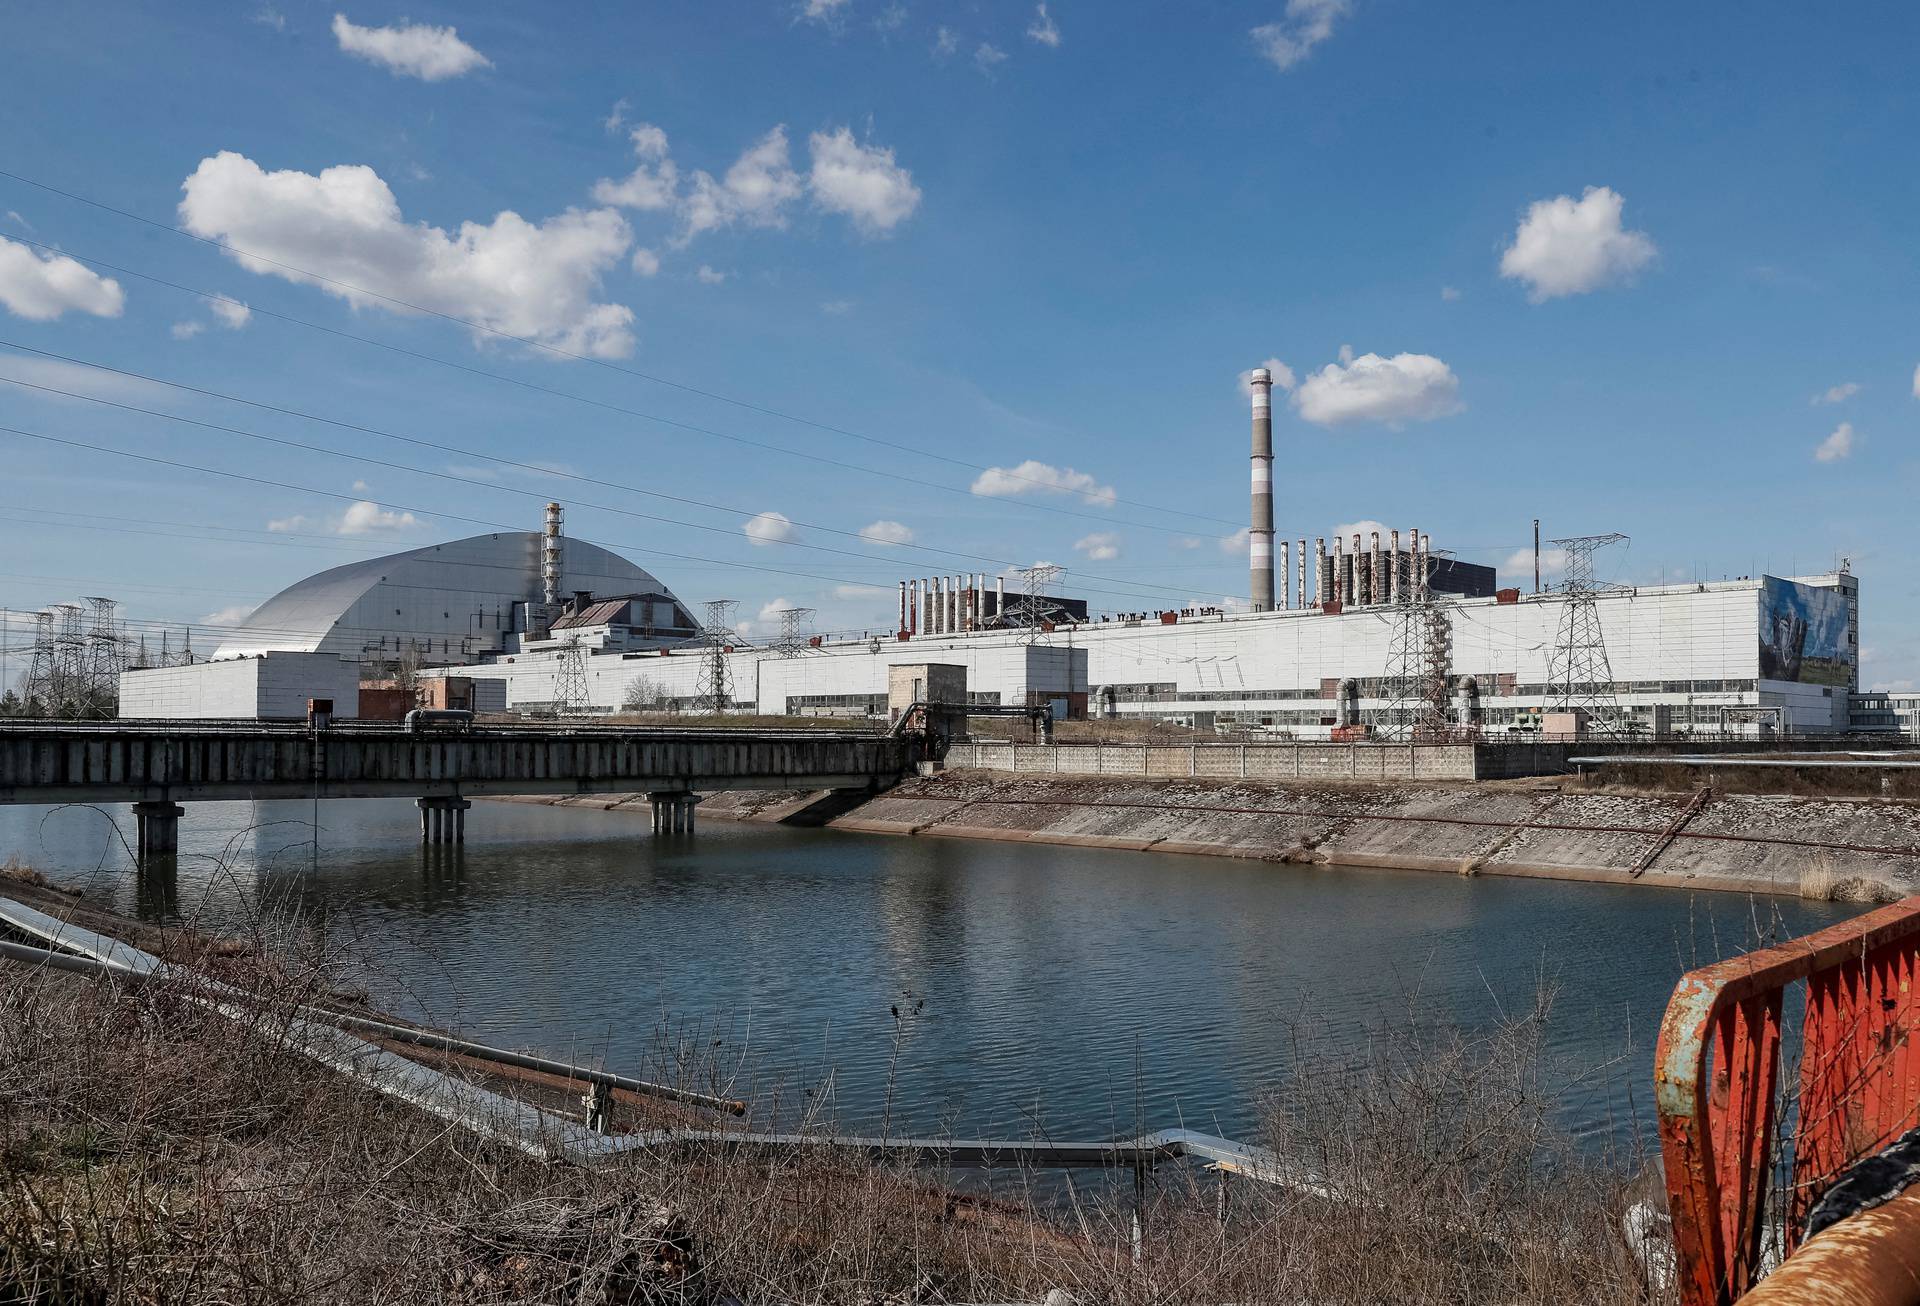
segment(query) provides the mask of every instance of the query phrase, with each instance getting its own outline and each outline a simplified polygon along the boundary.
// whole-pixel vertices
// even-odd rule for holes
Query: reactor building
[[[300,716],[307,685],[340,702],[355,679],[386,674],[402,659],[422,674],[470,677],[480,710],[579,714],[708,708],[772,715],[885,717],[890,667],[936,663],[964,667],[970,701],[985,705],[1049,705],[1060,715],[1128,718],[1304,739],[1348,738],[1402,720],[1415,677],[1431,723],[1490,737],[1535,731],[1573,698],[1606,704],[1616,723],[1651,733],[1835,733],[1891,723],[1884,697],[1859,693],[1859,583],[1849,572],[1641,586],[1567,584],[1547,589],[1498,588],[1494,569],[1447,556],[1419,527],[1329,538],[1278,532],[1275,522],[1270,374],[1253,371],[1249,577],[1246,610],[1199,607],[1094,615],[1082,599],[1035,591],[1030,581],[974,573],[899,580],[892,628],[858,638],[818,637],[753,648],[731,632],[708,631],[662,582],[616,553],[562,534],[560,505],[549,505],[542,531],[478,536],[334,568],[296,583],[266,602],[203,665],[130,671],[121,678],[123,716]]]

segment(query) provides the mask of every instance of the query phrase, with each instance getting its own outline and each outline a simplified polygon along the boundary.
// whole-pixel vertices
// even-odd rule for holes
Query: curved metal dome
[[[356,658],[413,647],[433,659],[462,660],[500,646],[502,637],[513,628],[514,604],[541,600],[541,534],[530,532],[481,535],[352,563],[315,574],[283,590],[256,609],[215,651],[216,659],[275,651],[325,652]],[[569,537],[563,546],[562,589],[606,596],[640,595],[662,605],[660,626],[697,626],[682,604],[652,574],[609,550]]]

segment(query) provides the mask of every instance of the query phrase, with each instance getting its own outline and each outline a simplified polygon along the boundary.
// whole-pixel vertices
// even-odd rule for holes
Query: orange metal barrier
[[[1665,1013],[1656,1054],[1655,1087],[1681,1297],[1684,1306],[1720,1306],[1744,1294],[1758,1276],[1770,1181],[1783,1178],[1786,1186],[1772,1206],[1783,1256],[1793,1250],[1813,1203],[1853,1162],[1882,1148],[1920,1121],[1920,1059],[1912,1040],[1920,1009],[1915,990],[1916,953],[1920,951],[1920,895],[1799,939],[1691,972],[1681,978]],[[1783,1011],[1789,1012],[1789,986],[1805,983],[1796,1095],[1782,1076]],[[1776,1130],[1789,1113],[1794,1124],[1790,1154],[1775,1156]]]

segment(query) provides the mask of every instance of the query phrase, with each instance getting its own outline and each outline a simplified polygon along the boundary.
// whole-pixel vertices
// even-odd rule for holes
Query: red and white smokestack
[[[546,505],[542,543],[541,566],[543,603],[551,609],[558,607],[561,602],[563,562],[562,507],[558,502],[550,502]]]
[[[1271,406],[1272,375],[1268,368],[1255,368],[1249,377],[1252,401],[1251,503],[1252,511],[1249,540],[1250,582],[1250,607],[1257,612],[1273,610],[1274,605],[1274,584],[1272,474],[1273,456]]]

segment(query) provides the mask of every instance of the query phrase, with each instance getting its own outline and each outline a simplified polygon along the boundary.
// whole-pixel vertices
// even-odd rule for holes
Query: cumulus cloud
[[[1314,48],[1332,35],[1335,22],[1350,11],[1350,0],[1289,0],[1282,20],[1253,28],[1250,33],[1258,53],[1283,72],[1306,58]]]
[[[405,24],[387,27],[364,27],[353,24],[341,13],[334,14],[332,30],[341,51],[383,67],[397,75],[411,76],[430,82],[456,77],[492,63],[486,57],[458,37],[455,27],[435,27],[423,24]]]
[[[894,592],[878,586],[855,584],[841,584],[835,586],[832,592],[835,597],[842,600],[864,600],[877,598]]]
[[[915,537],[911,528],[898,521],[883,519],[872,522],[859,530],[859,536],[870,543],[894,546],[911,543]]]
[[[757,514],[742,524],[743,532],[753,545],[762,546],[792,542],[799,538],[798,532],[789,518],[775,510]]]
[[[1848,422],[1841,422],[1815,449],[1814,458],[1820,462],[1833,462],[1846,459],[1852,453],[1855,440],[1854,427]]]
[[[1085,555],[1089,560],[1097,562],[1113,560],[1120,555],[1120,535],[1112,532],[1098,532],[1083,537],[1074,543],[1074,548]]]
[[[360,500],[350,505],[340,514],[319,518],[300,515],[269,521],[267,529],[276,533],[295,532],[316,529],[343,536],[358,536],[388,534],[415,528],[420,523],[411,512],[389,510],[372,501]]]
[[[1917,365],[1913,377],[1912,388],[1913,396],[1920,399],[1920,365]]]
[[[1184,550],[1193,550],[1202,547],[1204,540],[1198,537],[1184,537],[1174,542],[1174,547]]]
[[[1371,533],[1378,531],[1384,543],[1391,540],[1391,529],[1384,523],[1372,518],[1338,524],[1333,530],[1331,538],[1341,538],[1350,548],[1354,535],[1360,536],[1363,549],[1371,550]]]
[[[168,397],[172,392],[162,385],[77,364],[9,352],[0,352],[0,389],[17,382],[13,393],[16,397],[31,396],[55,403],[76,403],[68,395],[117,399],[151,401]],[[29,390],[25,386],[43,386],[66,394],[50,394],[43,390]]]
[[[592,193],[597,203],[643,210],[666,210],[675,204],[678,185],[677,167],[668,156],[668,141],[665,131],[651,124],[642,123],[630,128],[629,138],[638,161],[635,171],[622,180],[603,178],[596,182]]]
[[[914,212],[923,196],[907,170],[897,165],[893,149],[859,144],[848,127],[830,133],[816,132],[809,139],[812,161],[809,184],[813,200],[822,209],[849,217],[860,231],[868,235],[885,235]]]
[[[255,610],[254,605],[240,604],[227,607],[202,615],[198,620],[198,624],[205,626],[226,627],[240,626]]]
[[[702,284],[713,285],[719,285],[728,279],[729,273],[717,270],[703,263],[696,271],[696,277]]]
[[[603,123],[604,129],[610,134],[618,132],[625,126],[627,110],[631,107],[630,101],[623,97],[616,100]]]
[[[1566,195],[1532,203],[1517,227],[1512,245],[1504,251],[1500,264],[1501,276],[1526,283],[1531,302],[1539,303],[1552,298],[1589,292],[1607,285],[1627,282],[1656,258],[1657,248],[1646,232],[1625,230],[1622,223],[1623,197],[1608,187],[1588,187],[1578,201]]]
[[[1061,43],[1061,34],[1057,25],[1049,14],[1047,3],[1042,0],[1037,6],[1036,16],[1026,33],[1029,39],[1052,48],[1058,48]]]
[[[658,274],[661,266],[659,256],[655,251],[645,248],[636,248],[629,264],[635,273],[644,277],[652,277]]]
[[[1846,382],[1830,387],[1822,392],[1815,394],[1810,401],[1811,405],[1816,406],[1824,404],[1833,405],[1843,403],[1862,390],[1861,384],[1854,382]]]
[[[1034,460],[1027,460],[1012,468],[990,467],[972,482],[971,493],[986,497],[1015,497],[1027,494],[1073,495],[1100,506],[1112,506],[1118,496],[1113,487],[1100,485],[1094,476],[1068,468],[1060,468]]]
[[[1250,528],[1244,527],[1219,538],[1218,545],[1222,552],[1233,555],[1244,555],[1249,552]]]
[[[851,312],[854,306],[853,301],[842,299],[823,301],[820,305],[820,310],[825,314],[835,316],[843,316]]]
[[[933,51],[936,56],[944,58],[957,53],[959,46],[959,37],[952,29],[942,26],[937,29]]]
[[[241,330],[249,324],[251,317],[251,309],[244,303],[236,300],[208,298],[206,302],[216,320],[223,326],[231,330]]]
[[[687,194],[681,201],[682,232],[676,240],[683,245],[702,233],[739,223],[754,227],[782,227],[786,225],[785,207],[801,195],[802,183],[790,164],[788,139],[784,125],[778,125],[740,155],[720,180],[703,170],[693,173]]]
[[[0,236],[0,303],[15,315],[34,321],[52,321],[71,310],[103,317],[119,317],[124,310],[125,296],[118,282],[99,275],[72,258],[56,254],[42,254],[25,245]]]
[[[205,159],[184,182],[179,214],[186,231],[230,244],[228,252],[246,270],[320,287],[356,306],[408,311],[378,295],[476,322],[482,327],[595,357],[620,357],[632,351],[632,311],[623,305],[593,302],[602,272],[624,255],[632,236],[626,222],[612,209],[567,212],[536,224],[507,209],[486,225],[467,221],[455,232],[404,219],[390,186],[371,168],[360,164],[329,167],[315,175],[293,170],[269,172],[239,153],[223,152]]]
[[[1009,56],[1002,50],[986,42],[982,42],[977,48],[974,54],[974,62],[983,74],[991,76],[998,66],[1006,61]]]
[[[1440,296],[1443,302],[1455,302],[1461,299],[1461,292],[1455,287],[1449,285],[1441,287]]]
[[[1305,420],[1328,427],[1358,422],[1380,422],[1396,428],[1408,422],[1430,420],[1461,411],[1458,379],[1444,362],[1429,355],[1402,353],[1389,358],[1370,353],[1356,357],[1344,347],[1339,361],[1307,375],[1294,392],[1293,405]]]
[[[802,0],[798,16],[803,20],[825,24],[834,21],[847,7],[849,0]]]
[[[1513,552],[1499,568],[1500,573],[1531,579],[1534,557],[1531,547]],[[1543,577],[1556,576],[1564,571],[1568,558],[1566,550],[1552,547],[1543,547],[1540,556],[1541,573]]]
[[[205,329],[205,324],[195,320],[184,320],[173,323],[169,329],[169,334],[173,339],[182,341],[191,339],[201,334]]]
[[[1276,357],[1265,360],[1260,366],[1269,370],[1274,385],[1284,391],[1292,391],[1297,381],[1291,368]],[[1253,371],[1258,369],[1251,368],[1241,372],[1238,379],[1242,394],[1250,399],[1252,391],[1251,383]]]

